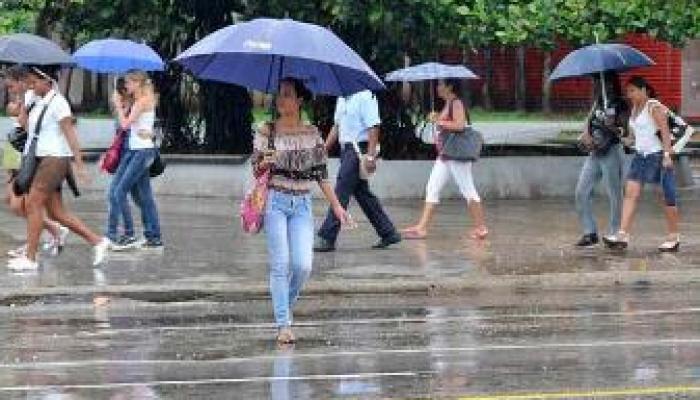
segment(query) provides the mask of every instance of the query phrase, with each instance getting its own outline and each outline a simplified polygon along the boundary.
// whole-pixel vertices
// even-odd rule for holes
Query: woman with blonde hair
[[[158,212],[151,186],[149,170],[157,155],[154,132],[156,97],[153,86],[147,74],[142,71],[131,71],[126,74],[125,81],[126,91],[133,100],[130,108],[120,93],[114,93],[113,101],[119,124],[122,129],[129,130],[127,150],[123,154],[110,186],[107,236],[115,247],[122,249],[126,247],[139,247],[151,249],[163,249]],[[124,213],[124,208],[128,207],[127,194],[135,188],[138,194],[144,225],[144,241],[139,243],[134,236],[119,238],[117,232],[120,216],[131,219],[131,213]],[[126,226],[133,225],[133,221],[124,221]]]

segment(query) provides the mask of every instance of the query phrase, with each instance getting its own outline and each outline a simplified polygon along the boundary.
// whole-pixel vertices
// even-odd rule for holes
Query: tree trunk
[[[516,50],[516,61],[517,65],[516,72],[516,86],[515,90],[516,98],[516,107],[518,111],[526,111],[526,72],[525,59],[526,51],[524,46],[519,46]]]
[[[483,105],[484,109],[489,110],[493,110],[492,92],[493,76],[493,63],[492,50],[493,49],[489,48],[484,49],[485,73],[485,81],[482,87],[482,91]]]
[[[545,113],[552,113],[551,98],[551,88],[552,86],[549,77],[551,76],[552,68],[552,51],[544,51],[543,73],[542,78],[543,78],[542,101],[542,111]]]

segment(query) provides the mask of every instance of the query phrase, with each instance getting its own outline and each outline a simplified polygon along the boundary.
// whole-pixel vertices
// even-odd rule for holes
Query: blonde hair
[[[155,91],[154,86],[151,80],[147,74],[143,71],[137,70],[132,70],[126,73],[125,79],[138,83],[140,89],[140,93],[136,97],[140,97],[142,96],[147,98],[155,103],[156,99]]]

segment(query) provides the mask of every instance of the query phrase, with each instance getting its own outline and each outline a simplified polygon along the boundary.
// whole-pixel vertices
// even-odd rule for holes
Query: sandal
[[[615,250],[624,250],[628,248],[630,238],[629,234],[623,231],[619,231],[616,235],[608,236],[604,236],[603,240],[607,248]]]
[[[276,339],[278,344],[292,344],[296,342],[296,340],[292,331],[290,327],[286,327],[284,328],[280,328]]]
[[[419,230],[411,230],[409,231],[403,231],[402,234],[402,238],[406,240],[422,240],[426,239],[427,235],[427,233],[418,231]]]
[[[678,252],[680,245],[680,235],[676,234],[672,234],[667,237],[666,241],[659,246],[658,250],[663,253],[668,252]]]
[[[483,240],[489,235],[489,231],[487,227],[483,227],[479,228],[475,228],[472,232],[470,236],[472,239],[479,240]]]

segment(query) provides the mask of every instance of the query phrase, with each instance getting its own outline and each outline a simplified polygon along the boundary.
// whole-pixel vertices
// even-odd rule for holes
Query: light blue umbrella
[[[433,62],[429,62],[397,70],[387,74],[385,80],[392,82],[403,81],[408,82],[429,80],[450,79],[479,79],[479,77],[466,67],[462,65],[450,65]]]
[[[20,64],[44,66],[49,65],[71,66],[75,64],[70,55],[55,43],[50,40],[36,35],[24,33],[17,33],[8,35],[0,36],[0,63],[5,64]]]
[[[281,78],[300,78],[313,93],[340,96],[344,96],[365,90],[375,91],[384,89],[383,83],[362,58],[331,31],[319,26],[287,19],[275,19],[261,18],[223,28],[205,37],[177,57],[174,61],[182,65],[195,76],[202,79],[236,84],[268,93],[276,92]]]
[[[162,59],[153,49],[146,45],[123,39],[110,39],[93,40],[82,46],[73,54],[73,58],[80,67],[84,69],[100,73],[123,73],[129,70],[158,71],[163,71],[165,66]]]

